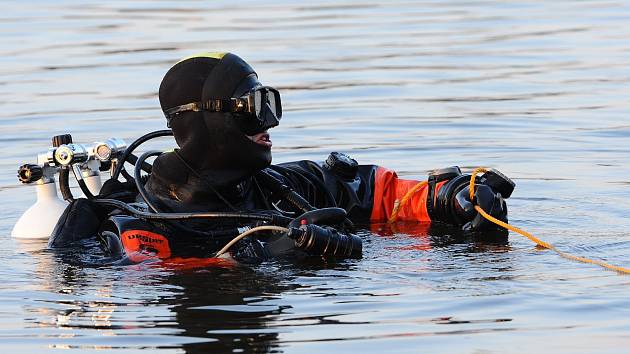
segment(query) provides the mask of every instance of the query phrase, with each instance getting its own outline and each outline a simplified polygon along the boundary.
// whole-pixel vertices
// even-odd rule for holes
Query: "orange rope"
[[[422,181],[409,190],[403,197],[400,201],[397,201],[397,203],[394,207],[389,219],[388,218],[388,223],[392,223],[396,221],[399,213],[403,206],[407,204],[413,195],[423,187],[429,183],[426,181]]]
[[[623,267],[612,265],[602,261],[577,256],[561,251],[551,244],[541,240],[533,235],[527,232],[493,217],[485,212],[479,205],[474,205],[475,209],[486,219],[500,226],[517,233],[527,238],[539,246],[548,249],[552,250],[564,258],[589,264],[595,264],[607,269],[626,274],[630,274],[630,269]],[[392,223],[396,221],[401,208],[406,205],[414,194],[429,182],[423,180],[407,192],[400,201],[396,204],[387,223]],[[475,178],[478,174],[487,172],[487,169],[481,167],[474,170],[471,175],[469,191],[470,200],[474,202],[474,196]]]
[[[609,264],[599,260],[594,260],[587,258],[577,256],[560,251],[554,246],[537,238],[529,233],[495,218],[485,212],[479,205],[475,205],[475,209],[485,218],[490,221],[509,230],[516,232],[527,238],[541,247],[549,249],[554,251],[562,257],[573,260],[585,263],[598,265],[607,269],[626,274],[630,274],[630,269]],[[477,168],[472,172],[470,183],[470,200],[474,201],[474,187],[476,175],[487,171],[485,168]]]

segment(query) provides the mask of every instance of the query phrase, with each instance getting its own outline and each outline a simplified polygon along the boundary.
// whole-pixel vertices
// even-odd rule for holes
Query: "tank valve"
[[[72,136],[69,134],[63,134],[61,135],[57,135],[52,137],[52,143],[53,147],[58,147],[62,145],[65,145],[73,143]]]
[[[88,151],[80,144],[65,144],[67,145],[62,145],[55,150],[54,155],[55,162],[62,166],[67,166],[71,164],[78,163],[83,163],[89,159]]]
[[[33,164],[25,164],[20,166],[17,173],[19,181],[25,184],[32,183],[37,181],[43,177],[43,170],[41,166]]]

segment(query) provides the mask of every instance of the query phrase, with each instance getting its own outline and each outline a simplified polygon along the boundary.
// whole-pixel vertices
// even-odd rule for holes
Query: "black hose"
[[[158,151],[148,151],[141,155],[137,160],[134,171],[135,182],[139,193],[153,213],[147,213],[136,210],[124,203],[113,200],[106,200],[106,202],[99,201],[105,204],[108,203],[118,208],[123,209],[137,217],[146,219],[169,220],[181,220],[201,218],[204,219],[223,219],[228,218],[235,219],[257,220],[269,222],[278,225],[286,225],[293,219],[277,215],[258,214],[235,212],[217,212],[195,213],[161,213],[153,197],[148,193],[144,187],[142,179],[140,175],[140,170],[148,157],[162,154]],[[177,223],[169,223],[174,227],[184,232],[198,234],[198,235],[216,237],[225,236],[233,231],[228,231],[223,235],[220,233],[199,231]]]
[[[135,183],[139,193],[144,201],[153,212],[158,213],[160,212],[157,205],[153,199],[149,194],[144,187],[143,182],[141,178],[141,170],[142,166],[146,159],[152,156],[157,156],[162,154],[162,152],[153,150],[154,151],[148,151],[144,153],[140,156],[136,162],[134,170],[134,175]]]
[[[86,198],[89,199],[94,199],[95,197],[91,192],[87,186],[84,180],[81,175],[81,172],[79,168],[75,169],[73,169],[73,173],[81,190]],[[60,172],[60,178],[61,176],[61,171],[65,170],[67,171],[70,167],[66,168],[63,168]],[[68,184],[66,180],[63,184],[68,185]],[[69,187],[68,190],[69,192]]]
[[[60,190],[62,194],[63,199],[69,202],[73,202],[74,198],[70,189],[69,184],[69,168],[67,167],[62,167],[59,172],[59,178]]]
[[[293,219],[291,218],[273,214],[240,213],[234,212],[209,212],[187,213],[154,213],[141,211],[134,208],[126,203],[113,199],[97,199],[92,202],[102,205],[117,208],[123,210],[136,217],[147,220],[177,220],[200,219],[239,219],[256,220],[268,222],[275,224],[285,225]]]
[[[287,170],[291,173],[295,174],[301,178],[306,180],[310,183],[312,183],[319,192],[323,193],[326,199],[323,204],[329,206],[333,207],[337,207],[337,202],[335,198],[332,194],[329,189],[319,176],[312,172],[304,170],[297,170],[289,168],[284,168],[277,165],[271,165],[269,168],[282,174],[282,170]]]
[[[319,210],[313,206],[303,197],[274,176],[263,170],[260,171],[255,175],[260,178],[264,185],[272,191],[272,193],[277,193],[285,200],[295,207],[305,213],[316,210]],[[323,192],[326,191],[328,197],[332,203],[334,209],[341,209],[336,207],[336,202],[326,187],[315,177],[308,179],[311,181],[315,181],[319,182]],[[354,224],[349,218],[345,217],[346,214],[344,209],[344,218],[339,222],[344,224],[345,227],[349,229],[354,229]]]
[[[185,235],[190,236],[198,236],[207,237],[215,239],[231,239],[242,232],[236,227],[224,230],[212,231],[203,231],[197,230],[191,227],[184,226],[184,225],[176,221],[168,221],[168,224],[178,231]]]
[[[143,170],[148,173],[151,173],[152,171],[152,165],[148,163],[144,162],[141,165],[142,170]],[[129,162],[135,165],[137,162],[138,158],[136,155],[132,154],[130,154],[127,159],[128,161]]]
[[[275,177],[263,170],[259,171],[255,175],[260,178],[263,185],[270,189],[272,193],[276,193],[292,205],[297,208],[303,212],[307,212],[316,209],[304,198],[292,189],[286,185],[281,181]]]
[[[118,163],[114,172],[111,177],[111,179],[118,179],[121,172],[124,168],[124,164],[135,149],[142,144],[147,141],[154,138],[168,136],[172,136],[173,134],[169,128],[168,130],[160,130],[148,133],[142,136],[129,145],[118,160]]]
[[[300,226],[303,221],[307,224],[325,224],[332,225],[342,223],[346,217],[347,213],[344,209],[336,207],[330,207],[328,208],[324,208],[313,210],[306,212],[289,223],[288,228],[296,227],[295,228]]]
[[[122,176],[124,177],[127,182],[133,181],[134,180],[133,176],[131,176],[124,168],[121,172]]]
[[[95,198],[87,186],[84,180],[82,179],[77,179],[78,184],[84,195],[87,199],[93,199]]]
[[[69,186],[69,167],[62,167],[59,171],[59,178],[60,190],[62,194],[63,199],[69,202],[75,201],[72,194],[71,190]],[[77,178],[77,181],[80,188],[84,195],[88,199],[94,199],[95,197],[91,192],[87,186],[84,180]]]

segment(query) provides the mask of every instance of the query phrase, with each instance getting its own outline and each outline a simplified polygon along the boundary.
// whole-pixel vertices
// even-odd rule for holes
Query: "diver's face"
[[[270,134],[266,130],[263,132],[259,133],[252,136],[248,135],[246,135],[250,140],[259,145],[271,149],[272,145],[272,142],[270,138]]]

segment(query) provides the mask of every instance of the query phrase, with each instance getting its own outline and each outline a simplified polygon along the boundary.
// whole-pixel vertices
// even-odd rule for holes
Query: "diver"
[[[108,218],[99,229],[100,240],[108,251],[128,254],[153,254],[161,258],[178,257],[226,257],[247,262],[294,255],[326,255],[338,257],[361,257],[361,239],[352,233],[354,223],[370,223],[396,220],[445,223],[469,232],[503,231],[479,216],[470,199],[469,187],[470,175],[462,174],[458,166],[432,171],[426,183],[398,178],[395,172],[377,165],[361,165],[344,153],[332,152],[324,162],[300,161],[272,165],[272,143],[269,130],[279,125],[282,115],[282,103],[278,89],[261,84],[254,69],[233,53],[204,53],[179,61],[165,75],[159,89],[159,101],[178,148],[168,152],[147,153],[135,162],[138,170],[148,156],[157,156],[145,177],[136,176],[136,185],[117,182],[117,175],[105,184],[96,199],[134,201],[132,195],[147,203],[149,213],[177,215],[207,213],[226,217],[206,218],[201,217],[139,220],[117,216],[121,210],[103,209],[104,202],[94,204],[91,220]],[[515,183],[497,171],[491,170],[477,178],[473,202],[495,218],[507,222],[507,206],[504,200],[511,195]],[[58,225],[49,245],[61,245],[77,228],[68,225],[78,221],[69,214]],[[268,229],[245,237],[234,237],[262,226]]]

